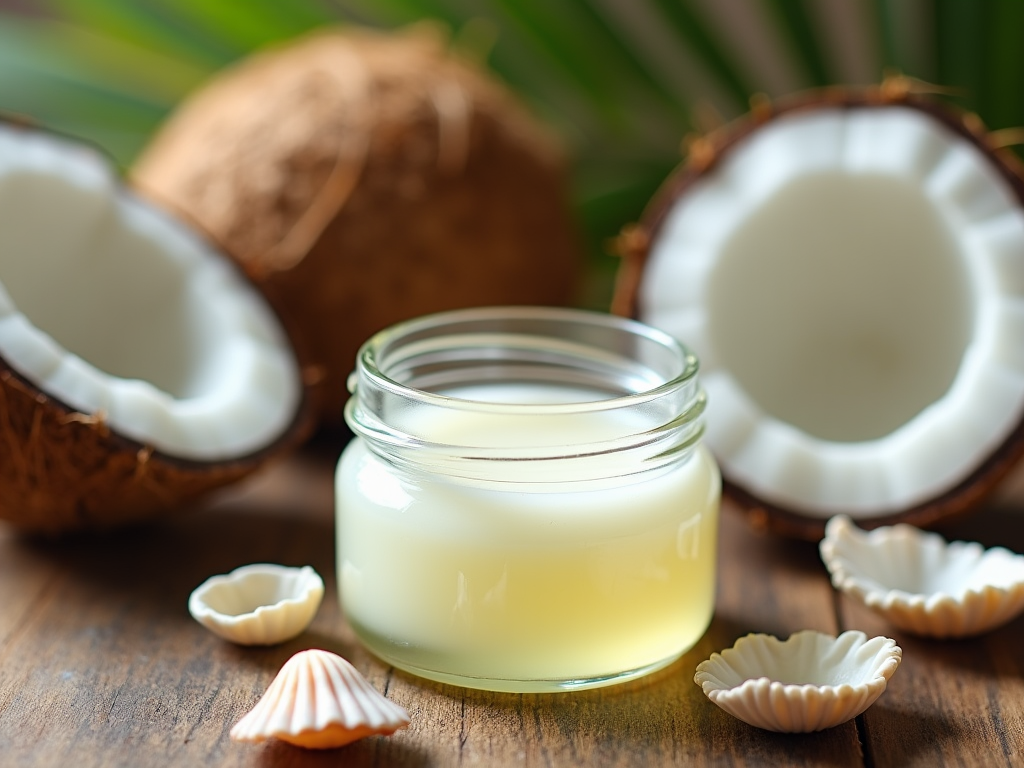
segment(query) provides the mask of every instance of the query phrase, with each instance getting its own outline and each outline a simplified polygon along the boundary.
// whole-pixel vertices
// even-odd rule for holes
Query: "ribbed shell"
[[[752,634],[739,639],[734,646],[699,664],[694,679],[711,701],[730,714],[755,727],[778,732],[814,732],[838,725],[860,715],[884,692],[888,680],[900,664],[902,652],[892,639],[882,637],[868,638],[860,631],[847,631],[837,638],[807,630],[796,633],[784,642],[764,634]]]
[[[191,594],[188,605],[191,615],[201,624],[219,636],[242,645],[271,645],[284,642],[301,634],[314,619],[324,592],[323,580],[312,567],[293,568],[274,564],[259,563],[240,567],[228,574],[211,577]]]
[[[381,695],[367,682],[349,662],[337,655],[323,650],[311,649],[296,654],[287,661],[256,706],[231,729],[230,736],[235,741],[261,742],[272,737],[306,748],[330,748],[339,747],[369,735],[389,735],[409,724],[407,711]]]
[[[833,586],[881,615],[895,626],[921,636],[944,638],[975,636],[1004,625],[1024,611],[1024,557],[1001,547],[986,549],[976,542],[946,542],[939,534],[927,533],[908,525],[897,525],[863,533],[847,517],[839,516],[830,520],[820,547],[821,556],[831,574]]]

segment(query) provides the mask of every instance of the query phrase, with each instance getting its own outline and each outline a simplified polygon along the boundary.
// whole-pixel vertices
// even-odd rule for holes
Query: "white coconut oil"
[[[459,363],[439,374],[438,348],[422,349],[422,332],[404,346],[409,329],[377,341],[369,371],[361,372],[348,415],[357,436],[345,451],[338,470],[338,567],[341,601],[348,620],[367,647],[389,663],[425,677],[473,687],[522,691],[588,687],[630,678],[668,664],[700,639],[713,611],[719,477],[712,458],[699,444],[702,397],[695,381],[696,362],[679,345],[643,326],[604,316],[553,310],[503,310],[535,319],[512,332],[488,330],[496,311],[475,310],[428,319]],[[431,386],[389,404],[388,393],[407,386],[376,377],[389,353],[400,376]],[[587,348],[604,340],[614,347],[636,334],[647,334],[627,353]],[[472,334],[449,325],[477,316]],[[567,356],[562,360],[537,351],[545,346]],[[570,351],[551,335],[574,337]],[[594,324],[601,334],[584,332]]]

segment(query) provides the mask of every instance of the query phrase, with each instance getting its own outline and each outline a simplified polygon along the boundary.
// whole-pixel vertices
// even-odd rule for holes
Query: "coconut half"
[[[663,187],[638,228],[630,232],[615,307],[678,336],[698,353],[708,397],[707,441],[720,462],[729,490],[752,512],[754,522],[785,532],[818,538],[828,517],[842,512],[868,526],[904,520],[923,525],[976,504],[1021,454],[1024,399],[1024,192],[1012,157],[992,148],[981,124],[916,95],[886,87],[865,93],[828,93],[756,113],[699,143],[691,162]]]
[[[145,517],[251,472],[269,453],[296,438],[303,393],[297,362],[275,317],[258,292],[205,240],[123,188],[102,154],[39,130],[0,123],[0,512],[1,517],[25,529],[53,531],[122,522]]]

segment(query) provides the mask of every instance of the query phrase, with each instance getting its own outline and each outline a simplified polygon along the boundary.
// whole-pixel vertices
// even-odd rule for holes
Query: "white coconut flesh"
[[[844,512],[863,519],[893,513],[930,501],[965,480],[1008,438],[1024,412],[1024,215],[1012,189],[981,150],[923,112],[904,107],[848,109],[828,108],[780,116],[746,137],[672,205],[655,236],[638,296],[640,317],[685,341],[699,356],[709,401],[706,438],[729,479],[763,501],[816,518]]]
[[[274,315],[260,297],[206,241],[121,188],[101,155],[40,132],[0,126],[0,358],[36,388],[84,415],[103,419],[112,431],[178,459],[211,462],[243,457],[267,447],[283,434],[295,420],[302,391],[297,364]]]

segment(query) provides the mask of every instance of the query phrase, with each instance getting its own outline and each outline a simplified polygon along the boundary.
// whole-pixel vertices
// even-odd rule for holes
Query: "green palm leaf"
[[[575,199],[595,257],[595,274],[606,277],[612,264],[601,255],[603,240],[639,214],[651,193],[678,160],[679,141],[709,106],[728,118],[740,111],[761,77],[755,62],[780,57],[797,68],[806,84],[829,85],[838,70],[833,42],[845,35],[814,0],[288,0],[247,0],[243,3],[178,0],[40,0],[40,13],[33,18],[0,12],[0,110],[26,113],[53,127],[97,141],[126,164],[173,105],[215,70],[253,50],[331,23],[397,27],[433,18],[452,30],[454,45],[488,53],[488,64],[565,137],[576,158]],[[1024,4],[1016,0],[862,0],[853,10],[867,18],[870,34],[861,57],[960,90],[962,102],[996,127],[1024,125],[1024,48],[1017,39],[1024,26]],[[766,19],[764,29],[750,30],[748,17]]]

